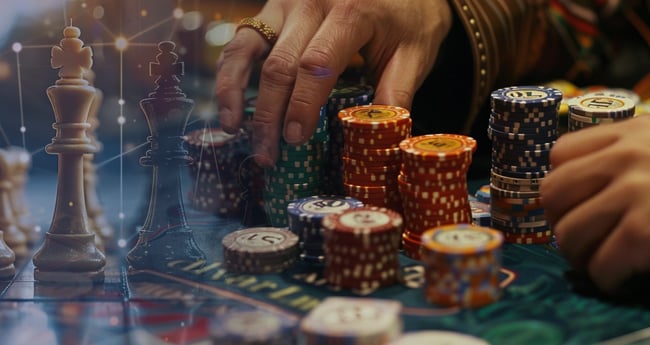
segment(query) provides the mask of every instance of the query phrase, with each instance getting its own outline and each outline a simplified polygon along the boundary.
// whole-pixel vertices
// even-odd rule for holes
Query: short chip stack
[[[552,232],[546,218],[539,191],[540,184],[551,170],[550,151],[558,135],[557,125],[558,111],[562,98],[562,93],[556,89],[540,86],[517,86],[494,90],[491,95],[492,111],[489,122],[488,135],[492,141],[492,166],[490,183],[492,227],[503,232],[506,242],[525,244],[552,242]]]
[[[247,188],[240,177],[240,166],[246,154],[242,149],[247,145],[248,137],[243,132],[236,135],[228,134],[220,128],[205,128],[192,131],[186,135],[186,142],[189,154],[195,160],[190,166],[190,173],[194,183],[189,194],[189,202],[194,209],[223,216],[235,216],[239,215],[242,199],[242,192]]]
[[[276,227],[286,227],[288,223],[287,206],[290,202],[307,196],[318,195],[322,193],[322,168],[327,156],[328,143],[327,120],[323,107],[320,113],[320,120],[313,136],[303,145],[292,145],[282,141],[280,145],[280,155],[274,167],[265,169],[265,186],[263,194],[266,213],[270,224]]]
[[[338,117],[339,111],[343,109],[363,105],[367,105],[371,103],[374,95],[374,90],[372,86],[368,85],[339,82],[330,93],[326,107],[328,123],[328,129],[330,137],[327,164],[324,174],[324,194],[335,195],[345,195],[345,190],[343,184],[343,177],[342,160],[344,145],[344,137],[342,125]]]
[[[455,224],[434,228],[426,231],[422,236],[422,259],[425,269],[425,296],[429,302],[442,306],[457,306],[471,308],[480,307],[499,300],[501,292],[499,285],[499,273],[501,266],[501,248],[503,241],[503,235],[498,231],[490,228],[467,224]]]
[[[623,120],[634,117],[635,111],[635,101],[628,93],[611,91],[604,91],[594,92],[573,98],[568,101],[569,108],[568,131],[576,131],[581,129]]]
[[[400,265],[398,253],[403,222],[402,217],[396,212],[385,208],[373,206],[365,206],[327,215],[322,221],[322,228],[324,240],[325,265],[324,275],[329,284],[335,287],[355,290],[363,292],[394,284],[398,281],[400,270]]]
[[[323,262],[324,258],[323,239],[321,231],[321,227],[322,219],[327,215],[333,213],[341,212],[346,210],[363,206],[362,202],[356,199],[349,197],[331,195],[333,196],[313,196],[299,199],[290,203],[287,208],[288,214],[288,223],[289,229],[299,237],[301,250],[300,257],[303,260],[313,262]]]
[[[226,268],[230,271],[243,273],[262,274],[280,273],[293,265],[298,254],[298,236],[285,228],[255,227],[235,231],[225,236],[222,241],[224,261]]]
[[[285,316],[259,310],[231,310],[212,319],[209,327],[212,343],[222,345],[292,345],[297,344],[297,321]]]
[[[402,152],[402,167],[398,180],[404,210],[405,228],[402,238],[402,243],[405,255],[415,259],[419,259],[421,236],[425,230],[442,225],[458,223],[470,223],[472,219],[471,209],[469,204],[466,174],[472,161],[472,155],[476,149],[477,143],[473,138],[461,135],[447,134],[431,134],[404,139],[399,146]]]
[[[359,199],[365,204],[384,207],[401,212],[402,206],[397,181],[401,163],[399,144],[402,140],[410,136],[411,126],[411,120],[409,111],[399,107],[383,105],[368,105],[342,109],[338,116],[343,128],[344,135],[343,166],[343,179],[346,195]]]
[[[364,345],[384,345],[400,336],[403,327],[400,313],[402,306],[400,302],[392,300],[361,298],[329,297],[307,315],[301,322],[300,326],[304,341],[304,345],[321,345],[332,344],[343,345],[347,344]]]

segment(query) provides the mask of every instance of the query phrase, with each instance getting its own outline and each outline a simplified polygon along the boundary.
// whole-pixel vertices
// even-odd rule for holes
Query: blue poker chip
[[[552,141],[556,139],[558,135],[558,132],[556,128],[549,129],[541,131],[535,134],[515,133],[504,132],[493,128],[488,126],[488,137],[492,139],[496,136],[496,140],[502,140],[530,142],[534,142],[536,143],[540,141],[545,142]]]
[[[546,177],[550,172],[550,171],[525,172],[516,172],[502,169],[493,166],[492,169],[493,171],[502,176],[520,179],[538,179]]]
[[[543,86],[513,86],[496,90],[491,93],[491,103],[493,109],[512,109],[512,111],[518,110],[537,109],[556,107],[560,105],[562,100],[563,95],[561,91],[557,89]]]
[[[359,200],[351,197],[332,195],[315,195],[296,200],[287,206],[287,210],[290,217],[294,217],[298,222],[314,220],[312,219],[320,220],[330,213],[337,213],[349,209],[363,206],[363,203]]]
[[[475,192],[474,197],[480,202],[489,204],[490,198],[490,185],[483,185]]]

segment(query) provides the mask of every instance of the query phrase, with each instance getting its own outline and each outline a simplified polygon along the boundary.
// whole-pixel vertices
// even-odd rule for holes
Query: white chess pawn
[[[11,194],[13,187],[10,176],[12,172],[12,162],[13,158],[11,153],[5,149],[0,149],[0,231],[4,231],[4,238],[7,244],[13,251],[18,258],[26,257],[28,253],[27,238],[23,232],[18,227],[15,220],[11,202]]]
[[[38,226],[31,221],[29,211],[26,205],[25,194],[25,188],[28,177],[28,172],[31,166],[31,155],[27,150],[21,147],[11,146],[6,149],[11,153],[12,159],[10,178],[12,183],[12,188],[10,194],[10,200],[16,224],[21,231],[26,235],[29,244],[33,244],[39,241],[42,235]]]

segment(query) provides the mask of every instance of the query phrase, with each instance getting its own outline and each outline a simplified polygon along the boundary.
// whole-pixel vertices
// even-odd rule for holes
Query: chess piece
[[[28,244],[32,245],[40,241],[41,237],[40,227],[35,224],[31,221],[29,211],[25,201],[25,188],[28,176],[28,172],[31,166],[31,155],[26,149],[16,146],[11,146],[7,148],[12,157],[12,171],[10,177],[12,184],[12,188],[10,192],[10,197],[11,207],[13,211],[16,224],[20,230],[24,233],[27,238]]]
[[[85,204],[83,174],[83,155],[96,150],[86,135],[86,131],[90,125],[86,122],[90,106],[96,90],[89,86],[87,81],[82,78],[84,71],[92,66],[92,50],[88,47],[83,47],[83,42],[79,39],[80,29],[69,25],[64,30],[64,36],[59,45],[52,48],[51,64],[53,68],[60,68],[57,83],[46,90],[54,111],[56,135],[46,149],[46,153],[59,155],[57,190],[54,213],[51,224],[41,247],[33,257],[35,279],[40,282],[53,282],[86,283],[90,280],[96,282],[103,281],[106,260],[104,254],[94,245],[94,235],[89,230]]]
[[[0,231],[4,232],[5,243],[13,250],[17,258],[21,259],[28,255],[27,238],[23,232],[18,227],[16,223],[10,199],[13,186],[10,176],[12,172],[12,156],[9,151],[0,148]]]
[[[183,75],[183,62],[177,62],[178,57],[173,51],[176,45],[172,42],[166,41],[159,44],[159,53],[156,57],[157,63],[150,63],[150,75],[157,75],[156,89],[140,102],[150,130],[150,148],[140,160],[141,165],[152,167],[152,184],[148,210],[144,223],[140,229],[138,241],[126,256],[131,269],[151,269],[178,274],[167,264],[172,261],[179,260],[194,262],[205,262],[205,255],[199,248],[194,239],[192,230],[187,223],[181,189],[181,168],[192,161],[184,147],[184,132],[194,102],[186,97],[180,88],[179,76]]]
[[[96,172],[96,168],[93,162],[94,158],[94,154],[86,154],[84,157],[84,186],[86,206],[89,221],[90,229],[95,235],[96,245],[102,249],[107,246],[111,248],[113,245],[114,230],[106,217],[97,193],[97,183],[98,177]],[[99,126],[98,114],[103,98],[103,92],[99,89],[95,88],[95,96],[91,104],[87,121],[90,125],[87,131],[87,135],[92,145],[96,147],[97,152],[101,151],[102,143],[97,139],[96,130]],[[93,70],[88,70],[84,78],[89,81],[89,85],[93,87],[94,75]]]
[[[7,244],[5,243],[3,233],[4,232],[0,231],[0,278],[7,278],[15,275],[15,254]]]

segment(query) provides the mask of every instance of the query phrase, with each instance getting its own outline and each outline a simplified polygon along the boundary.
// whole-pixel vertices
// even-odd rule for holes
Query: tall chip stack
[[[551,170],[550,151],[558,135],[557,125],[558,111],[562,98],[562,92],[556,89],[540,86],[515,86],[496,90],[491,93],[491,103],[492,111],[489,122],[488,136],[492,141],[492,165],[490,182],[492,227],[501,231],[506,242],[525,244],[552,242],[552,232],[543,208],[539,191],[540,184]]]
[[[460,223],[472,223],[472,215],[469,199],[466,174],[472,161],[472,156],[478,145],[472,137],[452,134],[430,134],[405,139],[399,144],[402,154],[402,168],[398,178],[405,222],[405,227],[402,237],[402,245],[405,255],[414,259],[420,259],[421,236],[428,229],[442,225]]]
[[[324,182],[324,194],[333,195],[345,195],[345,190],[343,184],[343,178],[342,159],[344,144],[344,137],[342,125],[338,117],[339,111],[345,108],[371,104],[373,98],[374,90],[372,86],[361,84],[352,84],[343,82],[339,82],[330,93],[326,107],[328,126],[328,131],[330,136],[327,165],[325,167],[323,176]]]
[[[619,121],[634,117],[636,102],[633,95],[621,91],[611,90],[588,93],[584,95],[572,98],[568,102],[569,107],[568,130],[571,132],[586,128]]]
[[[265,187],[263,192],[264,206],[269,224],[276,227],[287,227],[288,223],[287,207],[290,202],[298,199],[322,193],[322,168],[327,157],[327,153],[329,137],[327,131],[327,119],[324,107],[322,107],[319,116],[319,122],[315,131],[311,138],[304,145],[292,145],[282,141],[280,145],[280,152],[278,160],[273,167],[265,169]]]
[[[324,241],[325,265],[323,273],[326,280],[333,287],[354,290],[364,294],[382,287],[392,285],[398,282],[400,271],[400,263],[398,254],[403,223],[401,215],[389,209],[373,206],[363,206],[336,213],[328,214],[322,221],[322,229]]]
[[[430,302],[440,306],[450,307],[455,306],[467,308],[477,308],[497,301],[501,295],[499,275],[501,263],[503,236],[499,231],[490,228],[467,224],[454,224],[430,229],[423,234],[422,259],[425,270],[425,285],[424,290],[426,299]]]
[[[248,136],[243,132],[235,135],[229,134],[218,128],[206,128],[195,130],[187,134],[185,139],[189,154],[195,160],[190,166],[190,172],[193,183],[188,198],[191,206],[197,210],[221,216],[234,217],[240,215],[242,204],[242,193],[247,187],[246,182],[241,179],[240,174],[241,163],[245,158],[246,154],[242,149],[247,146]]]
[[[319,263],[324,262],[325,257],[321,227],[322,219],[327,215],[333,213],[341,212],[346,210],[363,206],[362,202],[356,199],[349,197],[334,195],[327,196],[312,196],[296,200],[292,202],[287,206],[288,216],[288,228],[299,237],[300,251],[300,258],[304,261]]]
[[[384,105],[368,105],[348,108],[340,111],[338,116],[343,127],[344,139],[344,147],[342,159],[343,175],[343,183],[345,190],[345,194],[362,201],[366,205],[373,205],[387,208],[400,212],[402,208],[397,182],[397,178],[401,165],[401,156],[399,144],[403,139],[410,137],[411,125],[410,111],[400,107]]]

